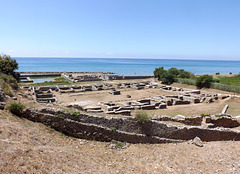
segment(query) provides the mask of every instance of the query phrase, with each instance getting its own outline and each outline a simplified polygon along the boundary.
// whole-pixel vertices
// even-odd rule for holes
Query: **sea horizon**
[[[230,73],[237,74],[240,72],[239,68],[240,66],[240,60],[209,60],[201,59],[203,60],[193,59],[172,59],[136,58],[83,58],[47,57],[12,57],[18,61],[19,67],[18,72],[60,72],[111,72],[118,74],[125,75],[153,75],[154,68],[163,67],[167,69],[174,67],[181,69],[184,69],[198,75],[205,74],[215,74],[213,73],[228,74]]]

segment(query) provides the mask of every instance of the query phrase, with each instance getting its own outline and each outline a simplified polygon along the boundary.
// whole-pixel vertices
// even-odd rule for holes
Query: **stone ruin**
[[[78,73],[65,73],[67,72],[61,74],[61,76],[65,78],[69,81],[73,83],[87,81],[99,81],[106,80],[104,81],[119,80],[123,80],[124,78],[124,76],[122,75],[117,75],[113,73],[109,72],[94,72]]]
[[[57,101],[57,100],[52,91],[55,90],[56,92],[57,88],[58,87],[31,87],[33,88],[29,87],[28,91],[29,90],[30,92],[32,89],[32,93],[36,101],[40,103],[56,103]]]
[[[233,118],[225,116],[222,116],[217,118],[209,117],[208,118],[197,116],[199,117],[191,117],[177,116],[173,117],[163,116],[157,116],[152,120],[144,122],[140,122],[133,118],[129,117],[117,118],[119,117],[107,117],[85,114],[71,114],[60,109],[50,108],[31,109],[29,108],[24,110],[21,116],[33,121],[42,123],[68,135],[79,138],[103,141],[109,141],[114,140],[132,143],[173,143],[191,140],[198,136],[203,141],[224,141],[229,140],[240,141],[240,130],[234,128],[240,126],[240,117]],[[211,123],[212,127],[205,127],[204,123]],[[177,125],[172,122],[182,123],[182,125]],[[167,123],[164,121],[170,121],[173,123]]]
[[[65,72],[60,75],[65,78],[69,81],[73,83],[87,81],[109,81],[116,80],[133,79],[145,79],[154,77],[152,76],[128,76],[120,75],[110,72]]]
[[[103,112],[107,114],[118,114],[130,116],[131,115],[131,111],[137,109],[146,110],[165,109],[170,106],[177,105],[196,104],[205,102],[206,103],[210,103],[215,101],[224,99],[230,97],[227,95],[215,94],[211,93],[203,92],[199,90],[194,90],[179,88],[153,83],[146,81],[141,82],[123,83],[119,83],[113,84],[110,93],[114,94],[115,90],[117,89],[132,88],[137,90],[151,88],[157,88],[161,90],[166,91],[173,93],[173,95],[160,96],[156,96],[149,98],[143,98],[139,100],[128,100],[117,102],[104,102],[96,104],[96,108],[102,107],[99,109],[94,110],[92,107],[91,112],[93,109],[95,113],[96,111]],[[69,107],[74,106],[76,104],[69,104]],[[120,91],[115,93],[118,93],[116,94],[120,95]],[[88,109],[82,108],[88,112]]]
[[[76,106],[78,102],[74,103],[69,103],[68,108],[72,106],[76,108],[80,108],[88,112],[102,112],[108,114],[113,114],[131,116],[131,111],[137,109],[146,110],[165,109],[171,106],[176,105],[181,105],[203,103],[209,103],[224,99],[230,97],[227,95],[217,94],[213,93],[209,93],[198,90],[193,90],[181,88],[178,88],[160,84],[154,82],[146,81],[134,82],[114,83],[110,83],[87,85],[68,85],[52,87],[28,87],[27,90],[32,92],[37,102],[44,103],[57,102],[56,98],[52,92],[53,91],[59,92],[60,94],[65,93],[79,93],[91,91],[97,91],[108,90],[113,95],[121,95],[121,89],[125,89],[130,88],[137,90],[142,90],[150,88],[154,88],[172,93],[172,95],[159,96],[155,96],[148,98],[143,98],[139,100],[127,100],[123,101],[115,102],[96,103],[95,106],[91,106],[91,108],[83,106]]]

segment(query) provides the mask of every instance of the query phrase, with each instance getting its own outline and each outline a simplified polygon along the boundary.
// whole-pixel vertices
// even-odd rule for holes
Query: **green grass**
[[[219,78],[221,84],[231,85],[240,86],[240,75],[238,75],[231,77],[227,77]]]
[[[22,112],[25,107],[25,105],[19,102],[18,103],[14,102],[13,103],[9,103],[7,108],[8,108],[9,111],[16,115],[21,115]]]
[[[65,77],[61,77],[57,76],[59,77],[54,78],[54,80],[46,82],[39,83],[25,84],[20,84],[23,86],[47,86],[62,85],[67,85],[71,83],[64,78]],[[41,78],[43,78],[42,76]]]
[[[45,79],[49,78],[53,79],[61,77],[62,76],[39,76],[35,77],[29,77],[32,79]]]

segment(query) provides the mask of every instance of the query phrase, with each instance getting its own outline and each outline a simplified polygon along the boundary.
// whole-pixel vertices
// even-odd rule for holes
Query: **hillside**
[[[161,170],[161,173],[223,173],[240,172],[240,142],[229,141],[219,142],[208,142],[204,143],[204,147],[197,147],[189,142],[165,144],[127,144],[125,149],[116,149],[111,147],[109,142],[104,142],[90,141],[69,137],[39,123],[36,123],[14,116],[7,111],[0,111],[0,173],[159,173]]]

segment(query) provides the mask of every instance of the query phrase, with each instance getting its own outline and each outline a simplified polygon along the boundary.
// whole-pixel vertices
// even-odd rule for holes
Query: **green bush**
[[[172,84],[174,81],[174,76],[167,72],[165,73],[163,73],[161,77],[161,80],[163,84]]]
[[[206,88],[210,88],[211,82],[213,82],[213,77],[209,75],[205,75],[198,77],[196,80],[196,86],[201,89],[201,88],[206,87]]]
[[[20,74],[14,71],[18,69],[18,64],[15,59],[13,59],[9,56],[5,54],[1,54],[0,57],[0,72],[1,72],[8,75],[12,75],[15,79],[19,80]]]
[[[150,118],[146,112],[142,111],[137,111],[135,117],[135,118],[138,122],[142,122],[140,123],[146,122],[150,120]]]
[[[177,78],[193,78],[195,77],[193,73],[186,71],[183,69],[171,68],[167,70],[163,70],[165,69],[162,67],[158,67],[160,68],[156,68],[153,73],[154,73],[154,77],[157,78],[158,78],[159,81],[162,81],[162,83],[167,84],[171,84],[176,81]]]
[[[168,71],[164,70],[164,67],[158,67],[160,68],[155,68],[154,72],[152,73],[154,73],[154,77],[157,78],[159,79],[157,80],[161,80],[161,78],[162,74],[167,72]]]
[[[21,115],[22,112],[25,107],[25,105],[19,102],[18,103],[14,102],[13,103],[9,103],[7,109],[12,113],[16,115]]]

